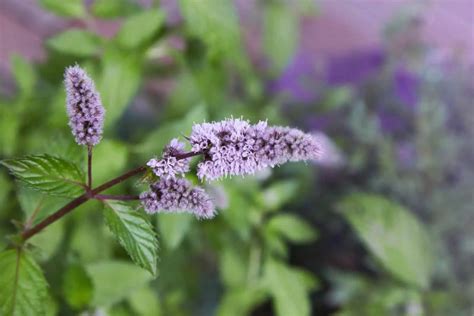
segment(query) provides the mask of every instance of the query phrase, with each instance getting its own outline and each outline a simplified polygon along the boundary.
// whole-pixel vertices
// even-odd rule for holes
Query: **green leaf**
[[[9,250],[4,252],[0,253],[0,269],[1,273],[0,282],[0,314],[5,316],[36,315],[40,316],[46,315],[45,306],[45,302],[48,297],[46,281],[39,266],[28,254],[20,250]]]
[[[64,297],[69,305],[73,308],[78,310],[83,308],[89,305],[93,297],[93,286],[92,281],[87,272],[83,266],[77,263],[72,263],[67,269],[64,274],[63,279],[62,289]]]
[[[128,158],[128,147],[122,142],[103,139],[100,144],[94,147],[93,154],[92,171],[93,169],[93,181],[95,184],[99,184],[109,180],[122,172],[126,166]],[[113,154],[113,159],[110,159],[112,152]]]
[[[181,120],[163,124],[163,125],[148,135],[145,140],[134,148],[136,152],[140,154],[145,159],[149,159],[149,157],[161,153],[163,149],[171,140],[179,135],[189,135],[192,129],[193,123],[200,123],[205,121],[207,117],[207,112],[204,104],[198,104]]]
[[[269,232],[278,234],[282,236],[292,242],[297,243],[305,243],[310,242],[316,240],[317,234],[314,228],[306,222],[299,218],[293,215],[287,214],[280,214],[271,218],[268,222],[266,228]]]
[[[156,274],[158,241],[155,233],[150,223],[143,213],[134,210],[128,205],[123,202],[117,201],[108,201],[105,203],[108,207],[104,209],[105,222],[115,237],[124,248],[135,263],[151,272],[154,276]]]
[[[101,42],[98,36],[90,32],[84,30],[78,29],[68,29],[68,30],[48,39],[47,44],[49,47],[59,52],[70,55],[81,57],[86,57],[94,55],[98,51]]]
[[[298,182],[290,180],[286,180],[284,181],[280,181],[273,184],[269,187],[263,191],[261,196],[263,201],[263,205],[267,211],[268,210],[273,211],[278,209],[295,197],[298,191]]]
[[[122,51],[114,47],[104,53],[103,61],[103,65],[101,77],[98,85],[104,107],[106,108],[106,117],[105,124],[106,128],[116,126],[116,122],[121,116],[140,86],[141,78],[141,55],[136,53]]]
[[[314,277],[312,281],[308,280],[309,277],[307,272],[302,273],[302,270],[292,268],[280,262],[270,259],[266,264],[264,268],[264,277],[266,281],[267,287],[272,296],[277,315],[281,316],[292,315],[299,315],[301,316],[310,315],[311,304],[309,298],[309,293],[315,284]]]
[[[152,38],[164,23],[165,19],[164,12],[154,9],[152,10],[146,10],[127,18],[121,28],[117,36],[117,40],[119,44],[126,48],[130,48],[131,49],[139,46]]]
[[[240,35],[238,18],[232,0],[209,0],[205,1],[197,0],[181,0],[180,5],[182,13],[187,25],[187,29],[189,33],[199,38],[206,43],[209,52],[208,56],[212,59],[221,54],[229,56],[235,56],[235,54],[240,48]]]
[[[34,69],[30,63],[25,59],[22,56],[14,54],[11,59],[12,67],[12,71],[18,86],[23,96],[24,95],[29,95],[33,90],[36,80],[36,75]]]
[[[1,161],[0,163],[9,169],[11,173],[26,185],[38,191],[53,195],[71,197],[77,197],[85,190],[82,186],[84,179],[84,173],[74,164],[65,160],[45,154],[41,155],[33,155],[15,159],[9,159]]]
[[[103,18],[113,18],[127,15],[137,9],[137,5],[134,1],[126,0],[95,0],[92,6],[92,11],[94,15]]]
[[[171,250],[176,248],[180,245],[190,228],[194,217],[187,214],[167,214],[163,213],[158,215],[157,217],[159,229],[163,240],[166,246]]]
[[[0,103],[0,135],[3,135],[0,138],[0,155],[5,156],[11,156],[15,151],[18,143],[17,139],[18,139],[21,120],[18,114],[14,105]]]
[[[299,22],[298,18],[287,5],[276,2],[271,2],[266,8],[264,12],[264,20],[263,45],[266,53],[269,57],[277,71],[280,72],[288,64],[296,49],[299,37]]]
[[[61,197],[52,196],[48,196],[40,192],[34,190],[26,186],[20,185],[17,189],[17,198],[23,212],[25,216],[25,221],[30,223],[32,225],[36,224],[43,219],[59,209],[61,207],[68,203],[68,199]]]
[[[222,316],[233,316],[250,315],[252,311],[253,307],[257,306],[262,303],[267,299],[268,295],[264,288],[259,284],[255,285],[236,288],[234,288],[226,291],[221,300],[217,311],[215,315]]]
[[[85,9],[83,5],[83,0],[69,0],[65,1],[61,0],[39,0],[40,4],[45,8],[54,13],[61,16],[73,17],[77,17],[77,18],[85,16]]]
[[[157,293],[154,292],[151,288],[147,286],[140,289],[136,291],[129,297],[128,301],[133,310],[138,313],[136,315],[145,316],[158,316],[163,315]]]
[[[94,295],[92,305],[98,307],[105,307],[110,306],[134,293],[137,290],[145,286],[148,282],[152,280],[152,276],[147,271],[126,262],[118,261],[103,261],[103,262],[91,264],[85,267],[92,280],[94,287]]]
[[[374,195],[361,193],[348,196],[340,203],[339,208],[344,216],[367,247],[389,272],[407,283],[423,288],[428,288],[432,267],[433,257],[430,238],[422,226],[412,214],[401,206],[382,197]]]

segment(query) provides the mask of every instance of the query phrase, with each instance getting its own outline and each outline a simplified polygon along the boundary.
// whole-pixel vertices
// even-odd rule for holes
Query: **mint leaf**
[[[157,216],[159,230],[163,240],[166,245],[170,249],[174,249],[178,247],[191,227],[192,222],[195,218],[186,214],[166,214],[164,213]]]
[[[39,0],[40,4],[45,8],[54,13],[61,16],[73,17],[77,17],[77,18],[81,17],[85,15],[85,9],[83,5],[83,0],[69,0],[65,1],[61,0]]]
[[[267,288],[271,293],[276,311],[278,316],[295,315],[310,315],[310,306],[309,293],[316,285],[316,280],[310,274],[299,269],[292,268],[282,263],[272,259],[270,259],[266,264],[264,268],[264,277]]]
[[[412,214],[401,206],[380,196],[360,193],[348,196],[340,203],[339,208],[357,234],[372,253],[382,264],[385,268],[395,276],[405,282],[422,288],[428,288],[433,259],[430,239],[423,227]]]
[[[74,164],[65,160],[45,154],[40,155],[33,155],[15,159],[9,159],[1,161],[0,163],[9,169],[11,173],[26,185],[38,191],[53,195],[71,197],[76,197],[83,193],[83,189],[84,173]]]
[[[134,210],[129,206],[123,202],[119,201],[107,201],[104,211],[105,220],[108,227],[119,242],[125,249],[135,263],[151,272],[154,276],[156,274],[157,255],[158,241],[156,235],[151,225],[144,214]]]
[[[234,6],[233,1],[229,0],[210,0],[206,1],[196,0],[180,0],[180,7],[189,33],[199,38],[206,43],[209,53],[210,58],[212,59],[221,54],[228,56],[233,56],[240,51],[240,32],[237,15]]]
[[[145,286],[152,278],[148,272],[134,265],[120,261],[105,261],[97,263],[91,264],[85,267],[91,279],[94,286],[94,294],[92,302],[92,306],[101,307],[107,307],[129,296],[134,293],[139,289]]]
[[[46,281],[39,266],[29,255],[22,250],[10,250],[0,253],[0,269],[1,273],[0,282],[0,315],[13,315],[17,316],[26,315],[37,315],[39,316],[46,315],[45,306],[45,302],[48,297]]]
[[[70,29],[55,36],[47,40],[47,45],[51,48],[59,52],[75,56],[83,57],[87,57],[95,54],[98,50],[100,46],[100,38],[96,35],[90,32],[84,30],[76,29]]]
[[[93,286],[92,281],[87,272],[83,266],[77,263],[72,263],[67,269],[64,274],[63,279],[62,289],[64,297],[68,304],[72,307],[76,309],[80,309],[88,305],[91,301],[93,297]]]
[[[268,222],[266,228],[271,233],[275,233],[282,236],[288,240],[295,243],[303,243],[310,242],[316,240],[317,234],[313,227],[301,219],[293,215],[287,214],[282,214],[272,217]]]
[[[281,207],[286,203],[296,196],[298,189],[298,182],[290,180],[286,180],[284,181],[280,181],[273,184],[262,192],[261,199],[262,199],[265,210],[276,210]]]
[[[144,43],[153,37],[163,24],[165,20],[164,13],[155,9],[141,12],[126,19],[117,36],[117,40],[119,44],[126,48],[134,48]]]
[[[271,1],[264,12],[264,20],[263,43],[265,52],[269,57],[278,73],[288,64],[296,49],[298,43],[299,33],[299,18],[292,12],[290,7],[285,4]]]
[[[105,52],[103,60],[103,67],[100,79],[98,85],[103,104],[107,111],[105,124],[106,128],[116,126],[116,122],[121,116],[134,95],[137,91],[141,81],[141,69],[142,55],[135,53],[122,51],[116,47],[112,47]]]

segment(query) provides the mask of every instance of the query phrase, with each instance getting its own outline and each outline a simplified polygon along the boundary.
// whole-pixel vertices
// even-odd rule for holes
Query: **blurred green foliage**
[[[5,168],[0,169],[0,295],[1,315],[90,315],[103,312],[109,315],[308,315],[312,314],[363,315],[467,315],[474,293],[472,276],[461,285],[456,284],[457,263],[437,259],[448,254],[444,236],[457,231],[456,222],[472,224],[472,177],[455,187],[446,185],[444,171],[454,166],[465,145],[445,128],[447,113],[429,84],[415,120],[417,127],[412,139],[421,153],[415,167],[407,170],[396,163],[396,139],[384,136],[377,126],[369,102],[347,86],[324,91],[322,100],[312,107],[286,112],[283,99],[265,88],[269,80],[279,76],[297,50],[300,16],[318,12],[311,1],[299,1],[297,6],[285,1],[264,1],[259,5],[263,11],[263,50],[270,66],[263,69],[254,67],[242,42],[243,32],[234,2],[227,0],[179,0],[182,23],[168,23],[166,13],[157,4],[147,10],[130,0],[97,0],[87,8],[82,1],[43,0],[38,3],[54,14],[79,20],[87,27],[67,29],[44,42],[49,55],[44,63],[33,65],[20,56],[11,56],[12,71],[17,87],[14,95],[0,99],[0,157],[9,168],[22,168],[7,159],[30,155],[49,154],[61,164],[85,165],[86,153],[75,145],[67,126],[62,80],[63,68],[77,62],[95,79],[107,112],[105,140],[94,151],[94,184],[99,184],[159,154],[171,138],[189,134],[192,123],[242,116],[251,120],[267,119],[274,124],[300,124],[300,111],[318,114],[340,110],[341,131],[333,134],[347,161],[341,186],[324,180],[325,173],[310,165],[291,165],[243,179],[237,178],[207,185],[215,200],[221,202],[219,215],[211,221],[198,221],[186,214],[166,214],[150,217],[153,227],[148,226],[146,216],[123,204],[110,205],[116,212],[92,200],[33,238],[23,253],[5,249],[13,245],[7,237],[16,232],[12,218],[30,227],[66,203],[65,198],[46,196],[26,186],[36,175],[16,182]],[[115,36],[108,38],[99,35],[91,22],[95,18],[120,18],[123,22]],[[472,231],[456,258],[465,271],[472,272]],[[152,253],[153,246],[133,231],[136,225],[157,233],[160,245],[158,263]],[[42,192],[76,196],[75,187],[49,182]],[[137,193],[143,184],[131,181],[111,191]],[[80,170],[58,168],[61,177],[84,178]],[[174,82],[165,95],[155,88],[165,81]],[[127,238],[115,239],[112,233],[119,231]],[[455,211],[466,218],[446,214]],[[336,257],[345,262],[325,260]],[[43,172],[39,161],[36,172]]]

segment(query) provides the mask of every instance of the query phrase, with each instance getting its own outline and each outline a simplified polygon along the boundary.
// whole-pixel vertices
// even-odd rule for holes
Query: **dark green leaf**
[[[75,17],[79,18],[85,15],[85,9],[83,5],[83,0],[66,0],[68,1],[60,0],[39,0],[40,4],[47,9],[56,14],[62,16]]]
[[[95,54],[98,50],[100,46],[100,38],[94,34],[84,30],[76,29],[70,29],[47,40],[48,46],[57,51],[63,53],[75,56],[84,57],[90,56]]]
[[[292,268],[280,262],[270,259],[265,266],[264,275],[268,289],[271,293],[276,311],[278,316],[295,315],[299,315],[301,316],[310,315],[310,311],[311,306],[309,298],[309,293],[316,284],[316,282],[311,275],[298,269]]]
[[[144,214],[131,208],[131,207],[123,202],[117,201],[106,201],[107,206],[104,211],[105,219],[107,225],[116,238],[125,249],[135,263],[148,270],[154,275],[156,275],[158,241],[152,226]]]
[[[63,279],[63,293],[66,300],[68,304],[72,307],[76,309],[80,309],[89,305],[93,297],[93,285],[91,280],[83,266],[79,264],[75,263],[69,266],[65,272]]]
[[[141,288],[153,278],[151,276],[147,271],[128,263],[120,261],[106,261],[98,263],[91,264],[86,267],[88,273],[92,280],[94,287],[94,297],[91,305],[98,307],[103,306],[109,306],[127,297],[132,294],[137,290]]]
[[[297,243],[305,243],[310,242],[315,240],[317,236],[315,229],[310,225],[301,219],[293,215],[287,214],[280,214],[271,218],[267,224],[266,228],[271,232],[275,233],[282,236],[292,242]]]
[[[48,194],[69,197],[75,197],[83,193],[84,188],[82,186],[84,179],[84,174],[75,164],[56,157],[51,156],[47,154],[41,155],[33,155],[15,159],[8,159],[0,162],[2,164],[9,169],[11,173],[26,185],[34,189]]]
[[[46,281],[39,266],[28,254],[20,250],[9,250],[4,252],[0,253],[0,269],[1,273],[0,282],[0,314],[6,316],[37,315],[39,316],[46,315],[45,306],[45,302],[48,297]]]
[[[368,248],[391,274],[406,282],[424,288],[428,288],[433,260],[431,242],[427,233],[422,226],[412,214],[401,206],[382,197],[368,194],[353,194],[342,201],[339,207],[345,217]]]
[[[134,48],[144,43],[152,38],[163,24],[165,17],[163,12],[162,12],[155,9],[143,11],[128,18],[125,21],[117,36],[117,40],[119,44],[126,48]]]
[[[102,73],[99,83],[99,89],[104,107],[106,108],[106,118],[105,123],[106,127],[110,127],[115,126],[116,122],[121,116],[135,94],[140,84],[141,78],[141,56],[135,53],[125,52],[113,47],[104,54]]]

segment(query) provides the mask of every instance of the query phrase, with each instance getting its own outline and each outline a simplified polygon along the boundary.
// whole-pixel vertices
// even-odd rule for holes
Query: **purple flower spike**
[[[154,174],[161,178],[168,179],[174,179],[178,173],[179,174],[183,175],[190,170],[189,169],[190,158],[177,160],[175,157],[176,155],[183,154],[185,145],[184,143],[178,141],[178,139],[173,139],[170,144],[166,146],[163,152],[162,160],[153,159],[149,160],[147,164],[152,170]]]
[[[84,70],[77,65],[66,68],[64,81],[66,89],[66,97],[67,111],[69,118],[69,125],[76,140],[79,145],[84,145],[93,146],[98,144],[102,138],[103,126],[105,110],[102,105],[99,94],[96,90],[93,82],[88,76]]]
[[[198,124],[193,126],[190,141],[194,152],[204,152],[204,159],[198,165],[198,178],[212,180],[228,176],[252,174],[266,167],[272,167],[290,161],[295,161],[316,159],[320,153],[320,148],[315,138],[297,129],[276,126],[272,127],[261,121],[253,126],[249,122],[238,119],[229,119],[219,122]]]
[[[210,198],[202,188],[198,187],[192,187],[191,183],[184,179],[163,179],[151,185],[150,190],[145,192],[140,195],[140,199],[147,213],[168,212],[166,213],[187,212],[192,213],[198,218],[208,219],[214,217],[215,213],[215,208]]]

